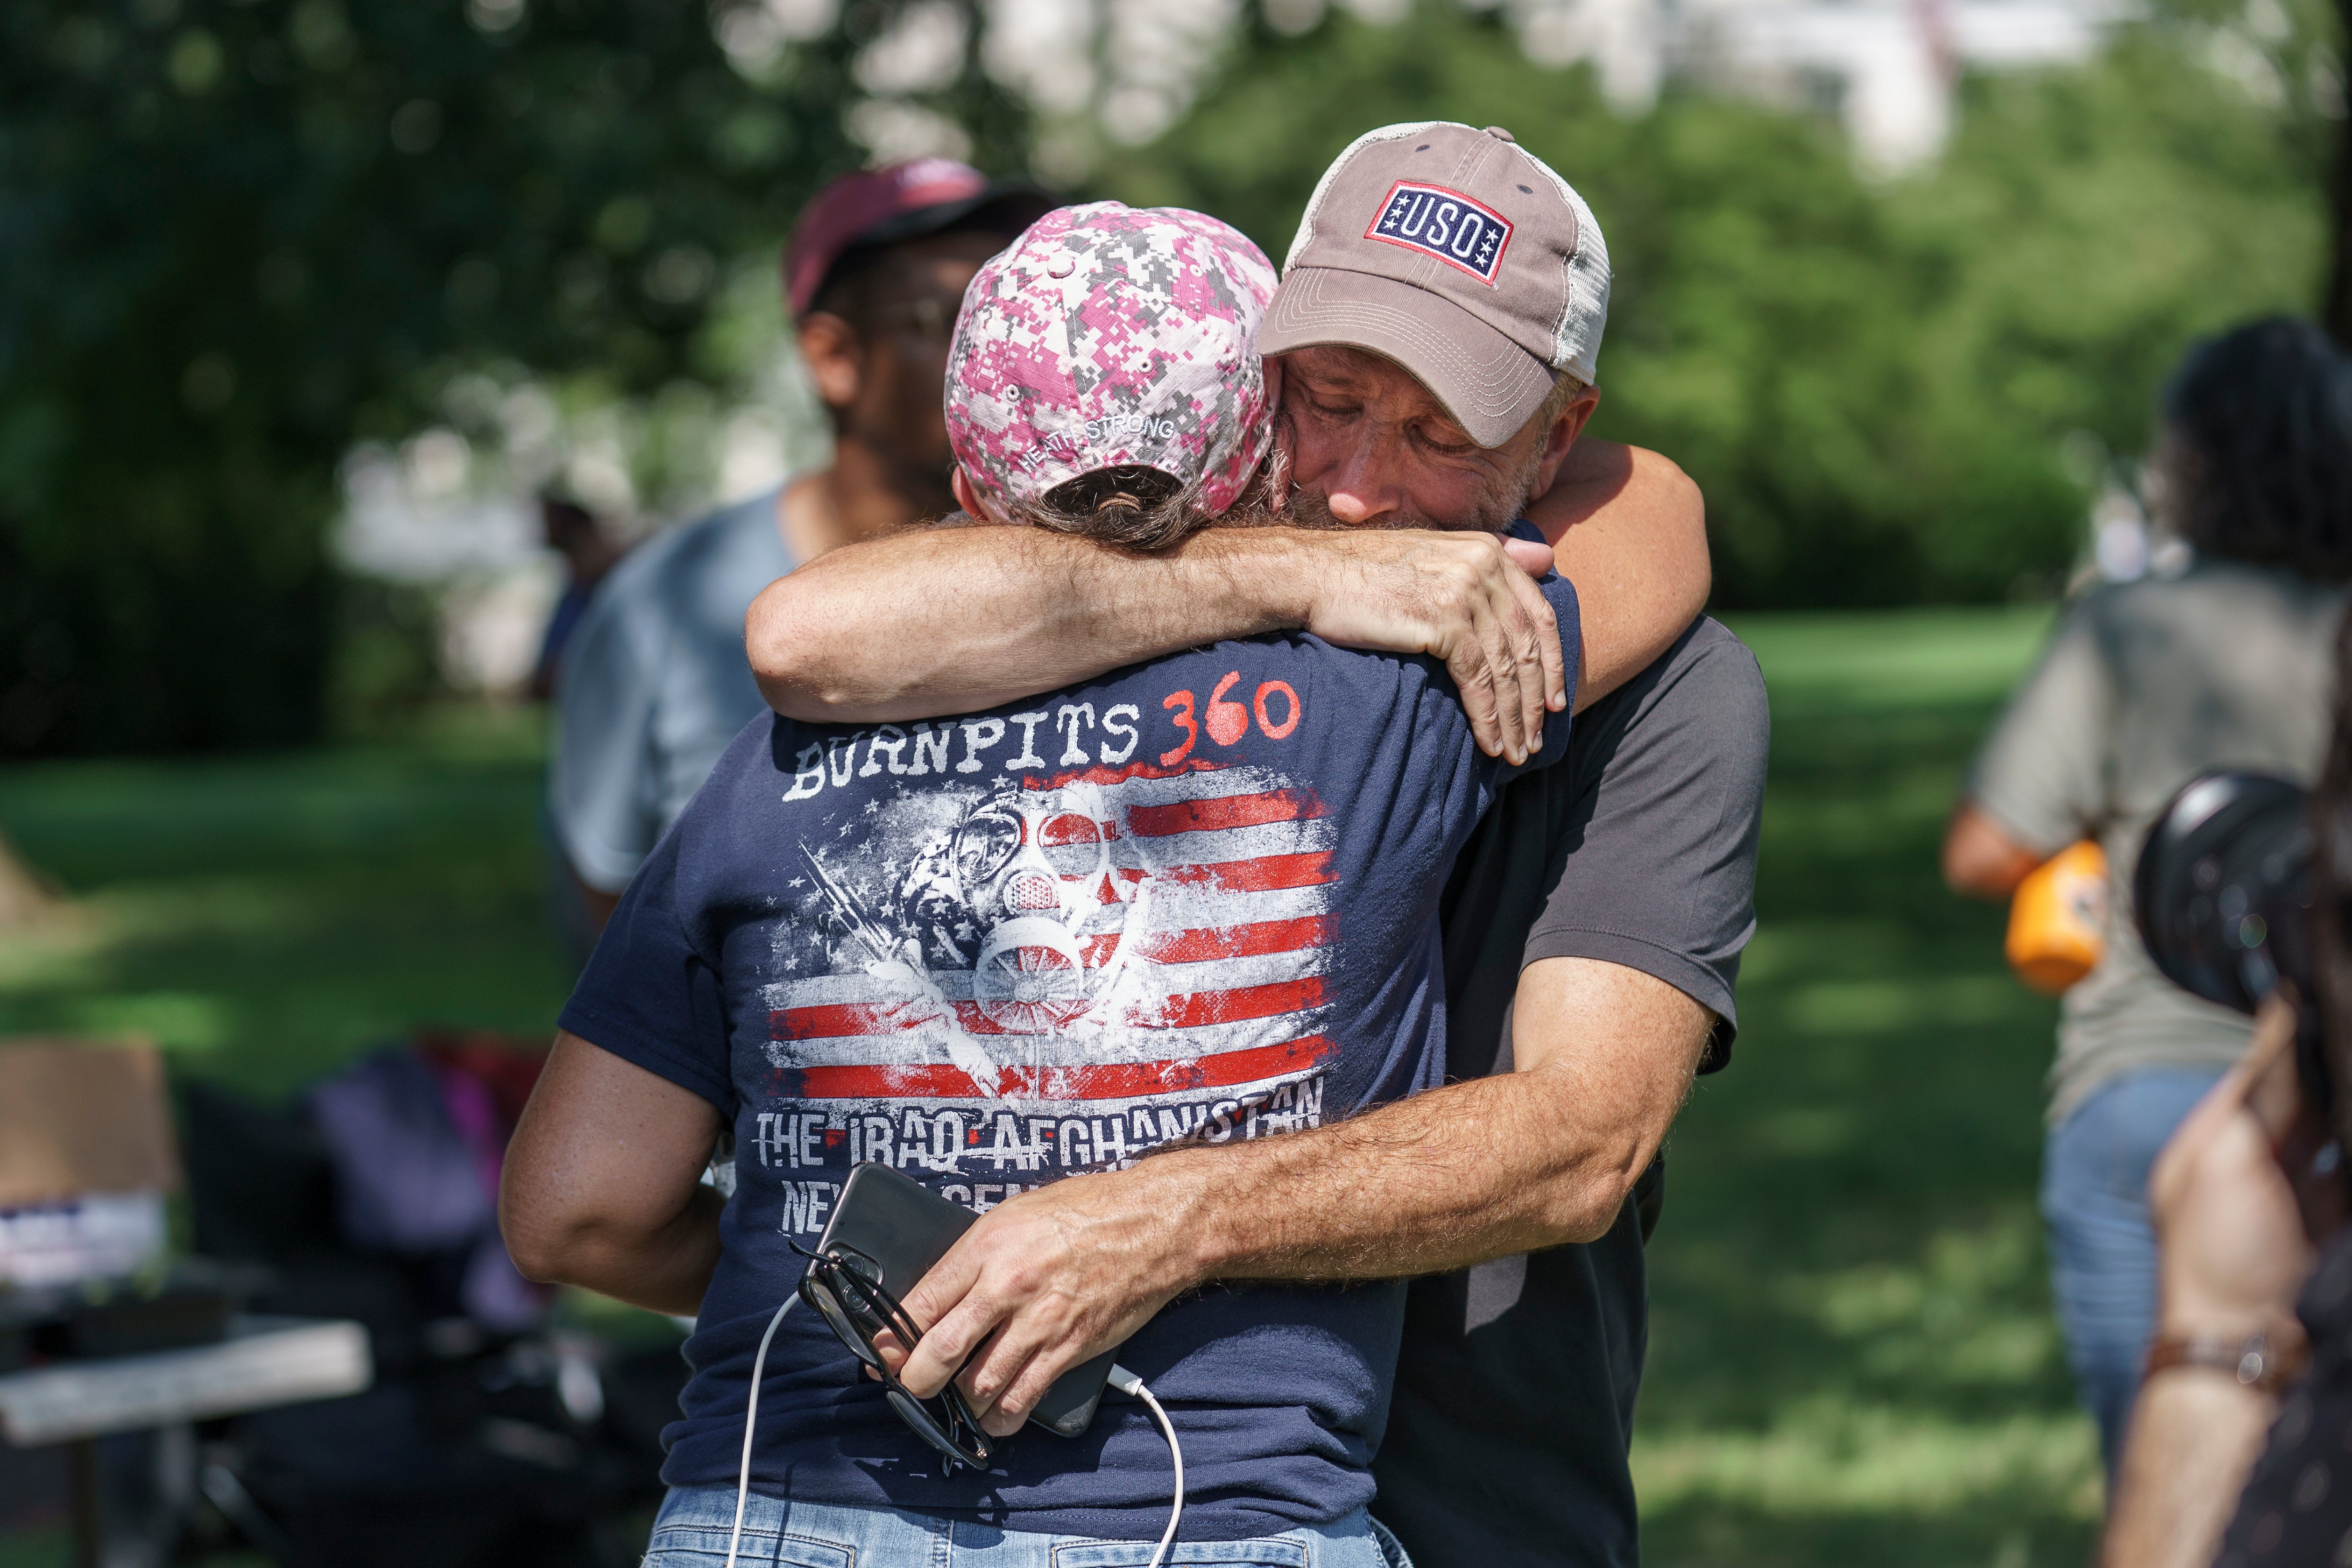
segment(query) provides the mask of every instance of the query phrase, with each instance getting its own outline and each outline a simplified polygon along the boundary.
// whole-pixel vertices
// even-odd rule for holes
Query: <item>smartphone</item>
[[[816,1248],[820,1252],[837,1247],[863,1255],[881,1268],[880,1285],[901,1300],[975,1222],[976,1215],[940,1197],[886,1164],[864,1163],[852,1168]],[[1099,1405],[1116,1352],[1112,1350],[1068,1372],[1054,1384],[1029,1420],[1065,1438],[1079,1436],[1087,1429]]]

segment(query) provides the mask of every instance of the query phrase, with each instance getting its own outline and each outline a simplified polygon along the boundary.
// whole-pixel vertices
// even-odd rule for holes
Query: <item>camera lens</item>
[[[2195,778],[2169,802],[2147,834],[2134,878],[2135,910],[2144,942],[2159,972],[2200,998],[2251,1014],[2284,973],[2308,994],[2307,911],[2309,907],[2311,847],[2303,788],[2273,776],[2244,773],[2216,773]]]

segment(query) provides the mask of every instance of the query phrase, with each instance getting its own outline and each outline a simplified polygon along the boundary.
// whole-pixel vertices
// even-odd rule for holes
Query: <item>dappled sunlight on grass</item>
[[[404,737],[287,755],[175,761],[58,763],[0,771],[0,821],[26,858],[68,891],[68,915],[52,929],[0,944],[0,1034],[146,1035],[164,1047],[184,1068],[281,1092],[375,1044],[429,1023],[548,1032],[570,979],[544,928],[536,820],[541,720],[537,713],[472,710],[436,716]]]
[[[1696,1501],[1738,1504],[1790,1522],[1812,1514],[1874,1515],[1927,1521],[1979,1509],[1997,1495],[2010,1510],[2024,1500],[2052,1518],[2096,1518],[2095,1438],[2087,1426],[2056,1426],[2026,1415],[1971,1424],[1921,1416],[1916,1412],[1826,1395],[1793,1404],[1763,1433],[1695,1434],[1645,1444],[1636,1478],[1645,1509],[1671,1515],[1679,1506]]]
[[[1792,1030],[1811,1035],[1876,1034],[1927,1018],[1948,1025],[2000,1023],[2014,1014],[2014,981],[2005,974],[1951,976],[1910,980],[1833,980],[1792,986],[1783,1000],[1784,1020]]]
[[[1750,615],[1727,617],[1762,661],[1773,690],[1775,715],[1889,713],[1954,702],[1975,705],[2003,695],[2030,661],[2053,620],[2048,605],[1994,610],[1958,609],[1864,612],[1843,615]]]
[[[2035,1194],[2053,1005],[2016,984],[2000,957],[2000,910],[1954,900],[1937,881],[1935,848],[1967,755],[2047,626],[2047,613],[1998,612],[1742,619],[1772,691],[1775,739],[1759,888],[1759,931],[1741,976],[1741,1033],[1731,1069],[1702,1083],[1671,1139],[1665,1216],[1652,1247],[1653,1337],[1634,1446],[1648,1562],[1672,1565],[1801,1563],[2075,1564],[2087,1557],[2101,1503],[2094,1431],[2075,1407],[2049,1303]]]

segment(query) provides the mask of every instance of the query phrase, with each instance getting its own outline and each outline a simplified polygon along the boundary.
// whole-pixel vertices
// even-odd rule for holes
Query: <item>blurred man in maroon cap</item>
[[[580,896],[585,937],[591,942],[639,864],[738,731],[765,706],[744,658],[743,621],[751,601],[769,583],[835,547],[955,510],[948,478],[953,461],[941,416],[944,356],[965,286],[981,264],[1054,204],[1034,189],[994,184],[963,163],[929,157],[846,175],[825,186],[801,215],[784,255],[783,279],[803,358],[830,416],[835,444],[829,466],[788,477],[780,487],[669,531],[635,552],[599,586],[564,655],[549,805],[553,831]]]

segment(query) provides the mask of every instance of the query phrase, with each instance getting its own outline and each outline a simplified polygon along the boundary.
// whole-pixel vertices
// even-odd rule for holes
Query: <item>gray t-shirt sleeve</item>
[[[1753,653],[1717,623],[1702,620],[1675,648],[1578,720],[1570,756],[1578,782],[1565,829],[1560,873],[1527,940],[1523,963],[1570,956],[1611,962],[1647,973],[1685,992],[1720,1019],[1702,1071],[1723,1066],[1736,1028],[1735,989],[1739,953],[1754,932],[1753,889],[1769,734],[1766,689]]]
[[[2034,670],[2014,694],[1978,757],[1966,792],[1972,801],[2025,848],[2052,855],[2099,828],[2108,795],[2103,776],[2107,746],[2113,730],[2116,693],[2111,671],[2092,623],[2093,602],[2085,600],[2071,612],[2053,637]]]
[[[614,895],[624,889],[659,837],[661,819],[652,728],[660,661],[638,644],[625,595],[600,592],[592,601],[565,649],[558,689],[558,721],[549,781],[549,805],[556,837],[577,874],[589,886]]]
[[[766,710],[747,661],[743,640],[744,615],[761,589],[793,568],[777,524],[778,491],[770,491],[728,507],[638,547],[600,584],[567,648],[559,679],[558,731],[550,779],[550,810],[558,841],[584,882],[607,892],[621,892],[743,726]]]

